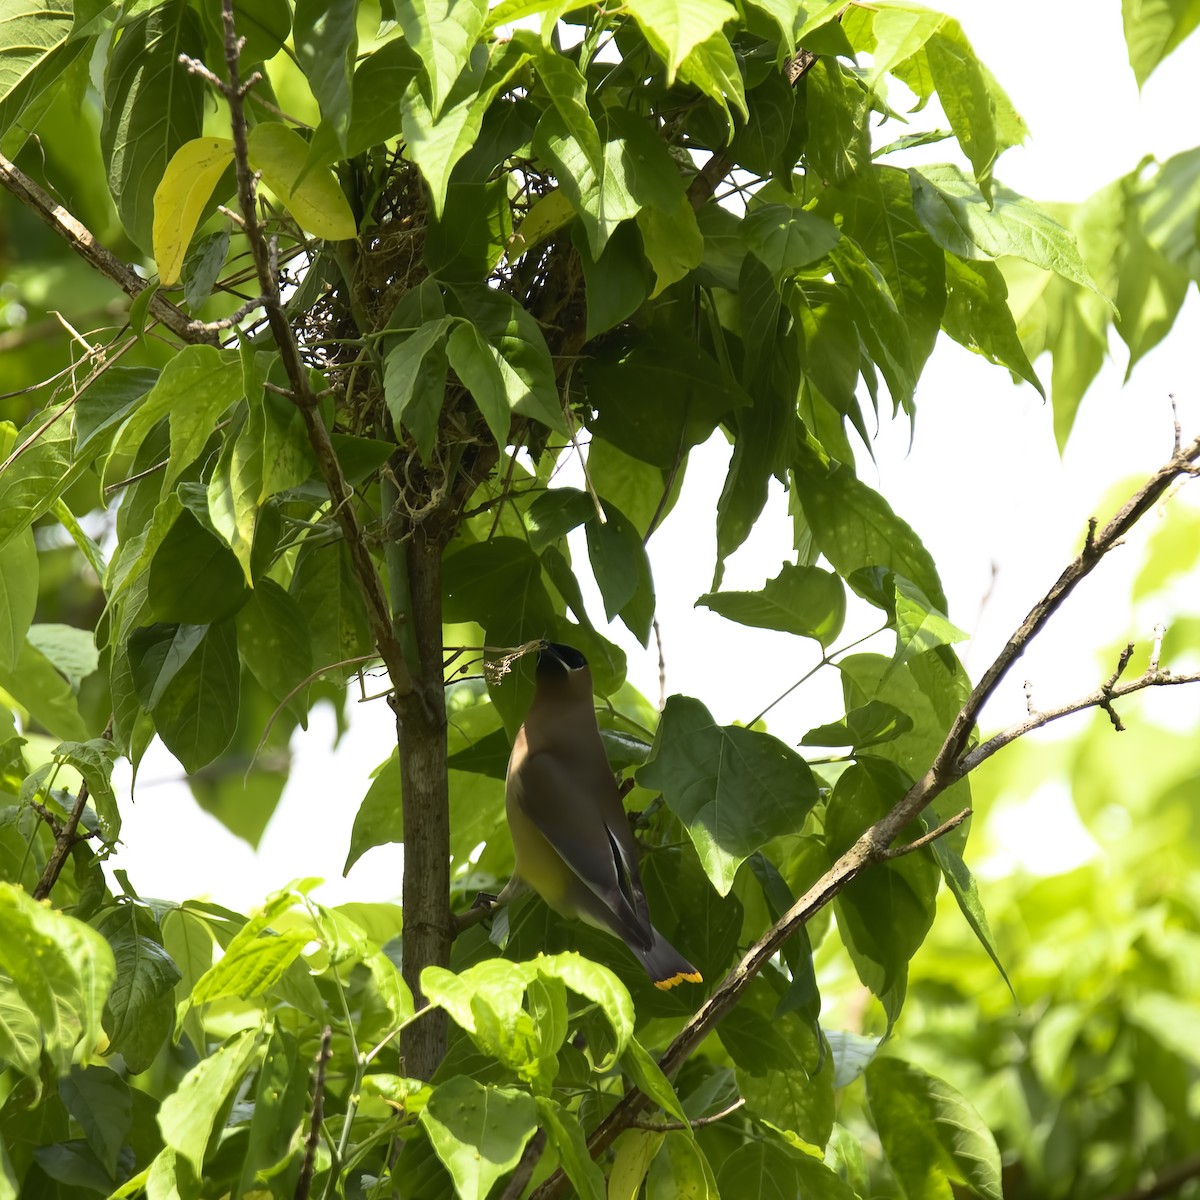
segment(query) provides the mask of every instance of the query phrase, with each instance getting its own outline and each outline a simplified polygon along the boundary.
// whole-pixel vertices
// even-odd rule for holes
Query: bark
[[[417,661],[410,664],[422,702],[397,705],[397,732],[401,771],[404,838],[402,972],[419,1007],[423,1002],[419,985],[420,971],[427,965],[448,966],[451,941],[451,917],[449,903],[449,873],[450,863],[446,721],[442,679],[441,545],[422,538],[419,531],[394,551],[403,557],[403,571],[407,581],[408,611],[400,617],[410,626],[400,638],[402,644],[415,645]],[[401,1037],[405,1074],[428,1080],[444,1056],[446,1048],[446,1016],[439,1010],[412,1024]]]

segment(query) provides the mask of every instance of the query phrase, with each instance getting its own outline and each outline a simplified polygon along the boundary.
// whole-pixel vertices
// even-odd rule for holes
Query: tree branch
[[[225,98],[230,112],[239,208],[256,272],[262,306],[289,380],[292,400],[301,415],[311,447],[333,504],[333,515],[342,529],[363,598],[371,631],[402,707],[409,701],[428,709],[426,698],[418,692],[394,630],[381,580],[374,566],[357,513],[351,502],[353,492],[344,476],[332,442],[318,410],[318,398],[311,388],[308,373],[282,302],[271,248],[256,213],[254,176],[249,161],[247,126],[244,105],[245,97],[260,77],[253,75],[243,83],[239,71],[241,42],[236,33],[232,0],[222,0],[228,83],[186,58],[184,64],[202,73]]]
[[[1187,1183],[1200,1176],[1200,1155],[1196,1155],[1166,1169],[1148,1186],[1141,1188],[1135,1188],[1113,1197],[1110,1200],[1156,1200],[1179,1190]]]
[[[86,837],[76,833],[89,797],[89,789],[86,780],[82,780],[75,800],[65,822],[59,824],[52,822],[51,827],[55,835],[55,844],[32,894],[35,900],[46,900],[59,877],[72,848]],[[113,724],[111,715],[102,735],[105,739],[111,739]],[[43,815],[43,820],[50,816],[48,812]]]
[[[1175,450],[1169,460],[1131,498],[1101,531],[1092,521],[1083,549],[1013,634],[962,707],[928,771],[884,817],[864,831],[854,843],[745,954],[675,1038],[659,1060],[659,1066],[670,1079],[723,1017],[737,1004],[746,988],[793,934],[869,866],[894,856],[890,844],[925,807],[970,770],[966,749],[980,711],[1004,676],[1075,588],[1179,478],[1193,475],[1200,452],[1199,436],[1188,447]],[[589,1137],[589,1151],[595,1159],[653,1102],[641,1092],[630,1089]],[[533,1191],[531,1200],[555,1200],[566,1193],[567,1181],[560,1170]],[[1142,680],[1120,686],[1117,673],[1099,691],[1111,690],[1106,699],[1153,684]],[[1164,675],[1161,682],[1188,682],[1190,677]],[[938,835],[947,831],[945,826],[933,832]],[[1158,655],[1159,633],[1153,658]]]
[[[320,1140],[323,1117],[325,1078],[326,1066],[332,1055],[331,1047],[332,1035],[331,1027],[327,1025],[323,1028],[319,1049],[317,1054],[313,1090],[313,1104],[309,1130],[305,1140],[305,1151],[301,1170],[294,1193],[295,1200],[307,1200],[310,1192],[316,1155]]]
[[[90,231],[63,206],[59,204],[4,156],[0,154],[0,182],[16,199],[33,212],[52,230],[66,241],[74,251],[99,273],[107,278],[133,299],[151,285],[100,243]],[[150,301],[150,314],[182,340],[189,343],[218,344],[215,332],[207,328],[203,322],[195,321],[157,292]]]

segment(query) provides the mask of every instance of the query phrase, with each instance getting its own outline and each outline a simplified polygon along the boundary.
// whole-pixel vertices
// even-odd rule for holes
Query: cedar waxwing
[[[657,988],[668,989],[683,980],[701,982],[702,976],[651,924],[628,818],[599,733],[595,715],[591,677],[584,656],[572,647],[546,642],[538,654],[534,698],[513,745],[506,776],[506,811],[515,850],[515,874],[500,899],[509,899],[518,889],[518,878],[530,884],[554,910],[620,936],[641,963]]]

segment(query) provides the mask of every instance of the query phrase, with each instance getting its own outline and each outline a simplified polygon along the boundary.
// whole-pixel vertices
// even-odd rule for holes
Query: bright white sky
[[[938,564],[950,599],[950,619],[973,636],[960,650],[975,678],[1079,546],[1087,519],[1115,481],[1145,477],[1171,452],[1170,392],[1176,396],[1185,432],[1200,429],[1200,408],[1192,359],[1199,310],[1193,291],[1169,340],[1140,364],[1124,388],[1125,353],[1120,345],[1085,401],[1063,460],[1055,449],[1050,411],[1034,390],[942,338],[918,388],[916,437],[910,451],[907,421],[885,424],[875,447],[878,467],[860,464],[860,471],[918,531]],[[1127,62],[1118,0],[942,0],[1010,95],[1032,131],[1028,146],[1006,152],[996,173],[1005,184],[1038,200],[1081,200],[1152,153],[1161,159],[1197,143],[1193,90],[1200,71],[1200,38],[1194,38],[1162,66],[1139,96]],[[316,875],[329,881],[319,894],[327,902],[398,898],[403,851],[392,845],[371,850],[344,881],[340,876],[354,816],[373,767],[388,756],[393,734],[390,709],[380,701],[353,709],[351,731],[334,750],[332,716],[314,712],[309,731],[293,740],[294,764],[288,788],[256,854],[198,808],[181,782],[180,766],[156,742],[142,766],[136,803],[123,802],[125,844],[111,865],[128,869],[141,894],[179,900],[206,894],[233,906],[251,906],[295,877]],[[817,661],[811,643],[738,626],[692,605],[709,587],[715,552],[713,517],[730,450],[720,438],[693,453],[681,502],[650,543],[666,657],[668,690],[699,696],[720,722],[747,721]],[[1041,708],[1086,692],[1112,670],[1095,652],[1125,636],[1132,620],[1126,604],[1127,581],[1141,554],[1135,543],[1099,572],[1021,663],[985,715],[985,726],[998,728],[1024,715],[1023,680],[1030,679]],[[758,589],[792,553],[783,492],[778,489],[759,529],[728,565],[725,589]],[[771,731],[793,745],[807,728],[840,715],[837,672],[828,671],[770,714]],[[658,693],[657,654],[638,647],[618,623],[608,633],[628,651],[630,679],[654,700]],[[1077,827],[1064,796],[1037,796],[1039,827],[1057,819],[1060,834],[1039,839],[1058,853]],[[1200,697],[1172,688],[1171,705],[1200,723]],[[1137,614],[1143,638],[1162,614]],[[1055,864],[1025,854],[1025,865],[1050,870]],[[1049,363],[1035,364],[1048,381]]]

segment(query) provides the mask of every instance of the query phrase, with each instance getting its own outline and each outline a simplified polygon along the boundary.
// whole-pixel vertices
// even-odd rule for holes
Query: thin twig
[[[35,900],[46,900],[59,877],[72,848],[79,842],[86,839],[76,833],[89,797],[89,788],[85,778],[81,783],[74,802],[66,820],[56,827],[53,823],[51,827],[55,834],[55,844],[32,894]],[[111,715],[102,735],[106,740],[112,737],[113,719]]]
[[[682,1131],[711,1125],[726,1118],[743,1107],[746,1102],[744,1097],[740,1097],[723,1109],[710,1115],[693,1119],[686,1124],[679,1121],[652,1121],[639,1119],[632,1122],[632,1127],[654,1132]]]
[[[655,617],[651,620],[656,643],[658,656],[659,696],[658,711],[662,712],[665,708],[666,696],[666,668],[663,642],[659,620]]]
[[[316,1155],[320,1140],[323,1117],[325,1077],[326,1065],[331,1057],[332,1029],[327,1024],[323,1029],[319,1048],[316,1058],[316,1066],[313,1090],[313,1105],[309,1130],[305,1142],[305,1152],[302,1167],[294,1193],[295,1200],[306,1200],[310,1192]]]
[[[0,184],[69,244],[76,253],[101,274],[113,282],[132,299],[140,295],[150,284],[96,240],[95,236],[71,213],[26,176],[7,158],[0,154]],[[150,314],[184,342],[216,344],[216,337],[157,292],[150,301]]]
[[[973,811],[969,806],[934,829],[911,842],[889,848],[882,852],[881,858],[884,862],[903,857],[926,847],[960,825],[972,815]]]

